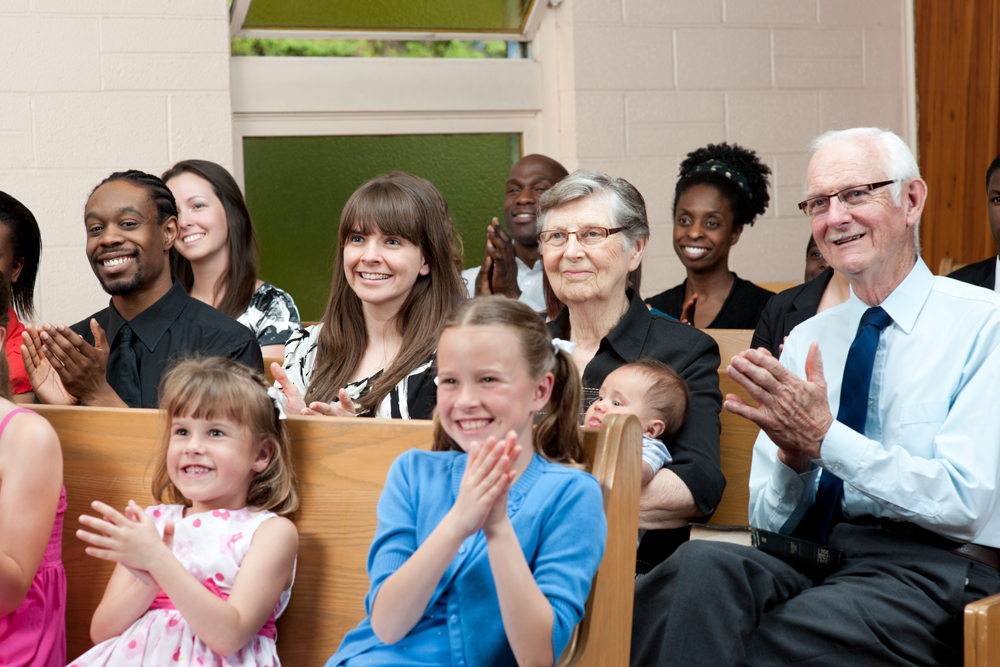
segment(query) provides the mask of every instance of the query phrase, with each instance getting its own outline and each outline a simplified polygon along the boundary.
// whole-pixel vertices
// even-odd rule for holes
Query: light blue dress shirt
[[[826,435],[813,469],[800,475],[777,460],[777,448],[762,430],[755,444],[751,469],[749,518],[751,525],[786,534],[792,532],[814,499],[821,467],[839,476],[845,481],[841,508],[848,519],[864,515],[908,521],[957,541],[1000,547],[1000,405],[1000,296],[958,281],[933,276],[921,259],[904,280],[881,304],[893,320],[880,337],[874,364],[866,428],[864,436],[835,420]],[[803,379],[806,355],[812,342],[818,340],[831,413],[838,413],[841,382],[847,354],[863,313],[868,307],[852,292],[849,300],[802,323],[788,336],[780,362]]]

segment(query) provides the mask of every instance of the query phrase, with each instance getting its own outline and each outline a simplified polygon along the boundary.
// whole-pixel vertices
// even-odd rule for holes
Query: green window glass
[[[416,174],[434,183],[449,204],[449,212],[464,243],[465,267],[480,265],[485,246],[485,230],[493,216],[501,217],[506,176],[521,153],[521,136],[515,133],[487,134],[295,137],[246,137],[243,143],[246,200],[262,244],[261,277],[292,294],[304,320],[320,320],[327,301],[335,256],[340,214],[349,196],[363,183],[377,175],[398,170]]]
[[[352,30],[469,32],[521,33],[534,0],[361,0],[253,0],[241,27],[248,30],[302,29],[307,30]]]

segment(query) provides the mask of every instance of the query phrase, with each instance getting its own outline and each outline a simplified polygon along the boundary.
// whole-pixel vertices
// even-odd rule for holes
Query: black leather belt
[[[870,516],[864,516],[850,520],[850,524],[866,527],[879,529],[888,534],[895,536],[915,539],[928,544],[942,548],[957,555],[970,559],[1000,571],[1000,557],[996,549],[970,543],[960,543],[949,539],[909,522],[901,521],[895,521],[885,518],[878,518]]]

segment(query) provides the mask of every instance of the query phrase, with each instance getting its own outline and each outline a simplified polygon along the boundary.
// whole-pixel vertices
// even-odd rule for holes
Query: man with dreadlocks
[[[159,378],[175,358],[196,354],[229,357],[261,372],[264,368],[259,345],[249,330],[221,312],[187,295],[182,286],[171,278],[169,256],[177,231],[177,208],[173,195],[160,178],[134,170],[112,174],[93,190],[84,209],[88,257],[97,278],[111,298],[109,307],[70,327],[46,323],[38,328],[27,325],[23,345],[25,364],[38,397],[43,403],[157,408]]]

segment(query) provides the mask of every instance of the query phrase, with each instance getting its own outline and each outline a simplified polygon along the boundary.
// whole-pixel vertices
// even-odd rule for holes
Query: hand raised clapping
[[[137,578],[148,584],[154,583],[148,571],[153,564],[161,558],[172,555],[173,523],[167,524],[162,539],[159,534],[152,519],[131,499],[124,514],[99,501],[93,501],[92,507],[102,518],[85,515],[80,516],[80,523],[95,532],[80,529],[76,533],[78,538],[90,545],[86,549],[87,554],[94,557],[119,563],[130,570]]]
[[[450,520],[454,529],[463,539],[483,528],[488,532],[493,527],[507,520],[507,493],[517,477],[513,467],[521,451],[521,446],[517,444],[517,435],[512,429],[501,442],[490,436],[483,445],[473,444],[470,450],[458,497],[446,520]]]

